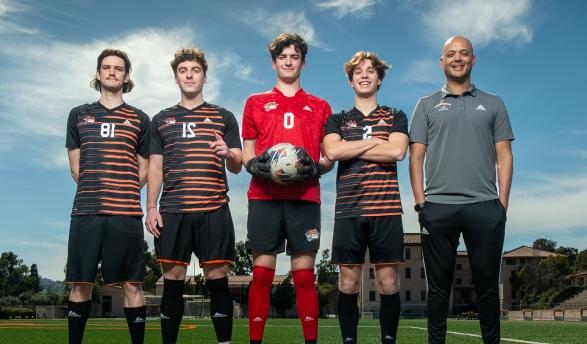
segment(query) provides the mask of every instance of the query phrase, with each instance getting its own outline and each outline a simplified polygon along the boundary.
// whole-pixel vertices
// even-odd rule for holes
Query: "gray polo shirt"
[[[419,143],[427,145],[425,160],[425,188],[426,200],[435,203],[460,204],[479,202],[498,198],[496,184],[496,156],[495,143],[506,140],[514,140],[514,138],[507,111],[503,102],[498,96],[481,91],[473,86],[461,96],[452,94],[448,91],[445,85],[441,90],[431,95],[419,99],[412,117],[409,136],[411,143]]]

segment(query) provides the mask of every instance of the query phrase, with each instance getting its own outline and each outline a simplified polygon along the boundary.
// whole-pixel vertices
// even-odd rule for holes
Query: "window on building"
[[[410,290],[406,290],[405,293],[405,301],[411,301],[411,292]]]
[[[456,264],[456,269],[457,271],[461,271],[462,269],[462,264]]]
[[[421,274],[419,275],[421,275],[421,279],[425,279],[426,278],[425,271],[424,267],[421,267],[420,270]]]
[[[369,270],[369,279],[374,279],[375,277],[375,271],[373,267],[372,266]]]
[[[369,291],[369,301],[374,302],[372,301],[376,301],[376,292],[374,290],[370,290],[372,291]]]
[[[427,294],[426,290],[422,290],[420,293],[420,297],[421,301],[426,301],[426,298]]]
[[[506,258],[506,265],[515,265],[515,259],[511,258]]]
[[[511,295],[512,293],[512,297],[513,299],[517,298],[516,291],[516,289],[512,288]]]
[[[405,267],[405,277],[406,279],[410,279],[411,277],[411,268],[407,267],[406,269]]]
[[[406,247],[405,250],[405,259],[407,260],[411,259],[411,251],[409,247]]]
[[[456,285],[462,285],[462,280],[459,278],[457,278],[456,281]]]

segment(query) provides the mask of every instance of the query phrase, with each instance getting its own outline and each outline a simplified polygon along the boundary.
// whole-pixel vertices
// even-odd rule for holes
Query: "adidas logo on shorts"
[[[344,341],[346,342],[350,342],[354,341],[354,338],[346,337]]]
[[[145,319],[140,317],[138,317],[132,322],[135,323],[145,323]]]
[[[170,318],[162,313],[160,315],[160,319],[167,320],[171,319]]]
[[[315,319],[313,317],[307,316],[304,318],[304,321],[314,321]]]

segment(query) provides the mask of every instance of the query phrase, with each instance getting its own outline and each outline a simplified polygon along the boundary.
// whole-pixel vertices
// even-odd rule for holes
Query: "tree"
[[[245,241],[238,241],[235,246],[235,259],[234,263],[230,268],[230,273],[233,275],[248,275],[252,274],[252,270],[253,264],[252,256],[248,253]]]
[[[567,256],[569,260],[569,266],[573,266],[577,257],[579,251],[575,248],[569,247],[559,246],[555,251],[556,253]]]
[[[26,291],[30,291],[30,281],[28,277],[29,269],[17,255],[10,251],[4,252],[0,255],[0,296],[17,296]]]
[[[583,270],[587,270],[587,249],[585,249],[578,253],[574,264],[574,272],[578,272]]]
[[[538,238],[540,239],[536,239],[533,243],[532,248],[551,252],[555,252],[557,244],[556,242],[545,238]]]
[[[30,270],[30,277],[29,275],[30,282],[32,289],[32,293],[34,294],[39,293],[42,289],[41,283],[41,279],[38,273],[38,269],[37,264],[32,264]]]
[[[329,249],[322,250],[321,258],[320,262],[316,265],[316,269],[318,280],[318,284],[326,284],[337,285],[338,281],[338,275],[337,266],[330,262],[330,254]]]
[[[280,284],[276,286],[275,290],[271,296],[271,303],[275,308],[281,317],[285,317],[286,312],[294,305],[295,301],[295,293],[294,288],[291,282],[291,274],[288,273],[287,277]]]
[[[149,247],[147,241],[144,241],[143,246],[144,247],[143,254],[145,266],[144,271],[144,279],[143,286],[144,290],[149,291],[154,291],[156,287],[156,283],[162,275],[161,265],[156,261],[156,255],[155,250],[149,252]]]

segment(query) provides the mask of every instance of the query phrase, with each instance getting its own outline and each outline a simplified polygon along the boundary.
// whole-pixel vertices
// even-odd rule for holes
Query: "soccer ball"
[[[270,174],[273,181],[279,184],[289,184],[294,182],[294,178],[298,176],[298,169],[299,161],[296,149],[292,144],[286,143],[279,143],[268,149],[270,169]]]

